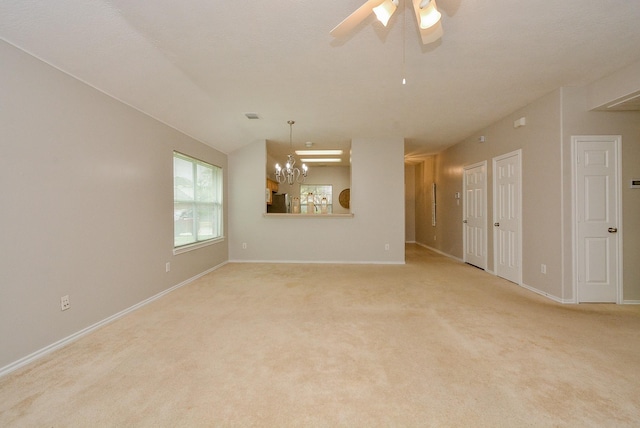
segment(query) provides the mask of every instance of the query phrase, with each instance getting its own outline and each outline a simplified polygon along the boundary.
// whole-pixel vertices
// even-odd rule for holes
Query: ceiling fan
[[[329,32],[333,37],[344,37],[372,13],[374,13],[379,21],[385,26],[397,8],[400,0],[367,0],[364,4],[357,9]],[[442,37],[443,33],[441,22],[441,14],[438,10],[435,0],[411,0],[412,2],[420,33],[423,44],[428,44],[436,41]]]

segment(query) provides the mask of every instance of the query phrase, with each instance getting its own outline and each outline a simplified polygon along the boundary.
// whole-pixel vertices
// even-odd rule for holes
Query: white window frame
[[[174,244],[173,253],[177,254],[203,247],[224,240],[223,221],[223,168],[174,150],[173,154],[174,208]],[[196,183],[198,179],[198,169],[211,170],[211,194],[207,200],[202,200],[202,193],[197,185],[185,186],[180,184],[176,178],[186,178],[177,176],[176,167],[176,159],[180,159],[183,163],[187,162],[191,164],[191,182]],[[194,238],[189,242],[179,243],[177,239],[178,235],[178,229],[187,229],[191,227],[191,231],[186,230],[185,235],[189,234]],[[208,222],[199,220],[204,214],[212,219]],[[191,217],[182,220],[181,213],[190,213]],[[177,205],[182,207],[176,209]],[[210,234],[206,233],[210,230]]]

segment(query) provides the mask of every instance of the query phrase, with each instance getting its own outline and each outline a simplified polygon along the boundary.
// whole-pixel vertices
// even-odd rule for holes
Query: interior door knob
[[[469,222],[465,219],[464,221],[463,219],[463,223],[465,223],[465,224]]]
[[[608,228],[608,232],[611,233],[617,233],[618,229],[617,231],[617,228],[613,227],[609,227],[611,228]]]
[[[496,227],[499,227],[501,225],[499,224],[501,223],[498,222],[494,223],[495,228]]]

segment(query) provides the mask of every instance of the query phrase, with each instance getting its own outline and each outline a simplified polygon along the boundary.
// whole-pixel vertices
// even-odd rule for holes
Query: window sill
[[[221,242],[225,241],[224,235],[223,237],[215,238],[205,241],[200,242],[179,247],[173,249],[173,255],[177,255],[180,254],[205,247]]]
[[[282,213],[263,213],[263,217],[274,218],[303,218],[307,219],[324,218],[354,218],[354,213],[342,214],[310,214],[302,213],[304,214]]]

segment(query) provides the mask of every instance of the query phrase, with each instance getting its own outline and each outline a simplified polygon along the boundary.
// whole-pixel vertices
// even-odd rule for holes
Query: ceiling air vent
[[[256,113],[245,113],[245,116],[249,119],[258,119],[260,118],[258,114]]]

